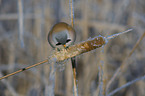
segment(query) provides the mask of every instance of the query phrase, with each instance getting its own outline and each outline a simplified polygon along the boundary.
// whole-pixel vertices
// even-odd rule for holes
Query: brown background
[[[145,0],[74,0],[75,29],[77,33],[77,39],[76,43],[80,42],[94,36],[101,35],[105,36],[120,32],[125,30],[129,28],[135,28],[132,32],[122,35],[109,41],[107,45],[104,46],[104,48],[100,48],[91,52],[86,53],[77,57],[77,68],[78,90],[79,96],[97,96],[98,92],[98,82],[99,78],[98,71],[98,64],[102,63],[105,69],[103,72],[107,83],[111,77],[127,56],[137,41],[141,36],[145,30]],[[5,75],[9,73],[13,72],[19,69],[33,64],[41,61],[48,58],[52,51],[52,49],[47,41],[47,35],[51,27],[56,23],[61,21],[66,22],[70,24],[69,5],[69,0],[23,0],[24,14],[24,35],[23,33],[24,41],[24,47],[21,46],[21,42],[19,38],[18,9],[18,5],[17,7],[18,0],[0,0],[0,75]],[[50,93],[49,86],[49,64],[45,64],[24,72],[11,77],[5,79],[5,83],[0,80],[0,96],[44,96],[48,93]],[[127,61],[126,64],[130,64],[125,67],[125,71],[115,80],[111,86],[111,90],[115,89],[128,82],[132,80],[145,74],[145,38],[143,40],[133,54]],[[64,71],[60,71],[60,68],[57,68],[55,80],[55,96],[73,96],[72,72],[70,60],[67,61]],[[145,96],[145,81],[140,81],[128,87],[123,89],[113,96]]]

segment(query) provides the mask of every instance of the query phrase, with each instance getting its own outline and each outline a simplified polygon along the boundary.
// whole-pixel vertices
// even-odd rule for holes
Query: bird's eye
[[[58,42],[56,45],[60,45],[62,44]]]
[[[71,41],[71,39],[67,39],[66,43],[69,43],[67,42]]]

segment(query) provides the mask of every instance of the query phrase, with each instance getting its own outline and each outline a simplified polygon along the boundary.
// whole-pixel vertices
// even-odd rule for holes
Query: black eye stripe
[[[56,45],[60,45],[62,44],[58,42]]]
[[[72,39],[67,39],[67,41],[66,42],[72,41],[70,40]]]
[[[67,39],[66,42],[67,44],[70,40],[71,42],[71,39]],[[56,45],[61,45],[63,44],[59,42],[55,45],[58,46]]]

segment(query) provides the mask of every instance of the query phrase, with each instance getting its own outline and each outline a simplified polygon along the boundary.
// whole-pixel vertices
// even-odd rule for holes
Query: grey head
[[[68,37],[66,32],[65,31],[67,30],[63,31],[62,31],[58,33],[56,33],[54,38],[55,38],[58,43],[55,45],[65,45],[67,42]]]
[[[66,43],[67,43],[72,40],[68,38],[68,34],[69,35],[67,30],[62,30],[64,31],[57,32],[54,34],[53,35],[53,39],[56,43],[57,41],[56,46],[61,45],[66,45]]]
[[[51,47],[56,48],[58,48],[62,47],[58,45],[64,45],[62,46],[67,47],[73,44],[76,38],[76,34],[74,29],[69,25],[67,23],[61,22],[56,24],[55,24],[50,31],[48,35],[48,41],[51,46]]]

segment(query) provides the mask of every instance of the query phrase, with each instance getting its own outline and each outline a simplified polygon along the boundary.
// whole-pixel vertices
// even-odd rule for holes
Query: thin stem
[[[103,91],[103,74],[104,76],[103,69],[103,65],[104,67],[103,63],[100,63],[99,66],[99,96],[104,96]]]
[[[77,85],[76,78],[76,68],[73,68],[73,73],[74,81],[73,79],[74,85],[74,96],[78,96],[77,91],[78,93],[77,89]]]
[[[145,79],[145,75],[141,77],[131,81],[125,84],[118,88],[114,90],[110,93],[106,96],[112,96],[113,95],[122,89],[129,86],[134,83],[140,80],[141,80]]]
[[[145,31],[140,38],[136,43],[132,50],[131,51],[128,56],[129,58],[133,53],[134,51],[142,40],[145,36]]]
[[[128,29],[128,30],[121,32],[120,32],[116,34],[110,35],[112,36],[110,36],[105,37],[109,40],[118,36],[125,33],[132,31],[134,29]]]
[[[74,26],[74,9],[73,4],[73,0],[69,0],[70,12],[71,24],[73,28]]]
[[[19,30],[19,37],[21,42],[21,46],[24,47],[24,40],[23,36],[24,32],[24,23],[23,10],[23,0],[18,0],[18,16]]]
[[[12,73],[6,75],[2,77],[0,77],[0,81],[1,80],[8,77],[16,74],[24,71],[34,67],[42,64],[48,62],[47,58],[46,60],[43,61],[32,65],[25,68],[23,68],[19,70]]]
[[[112,83],[119,74],[121,70],[121,68],[122,70],[125,65],[125,63],[128,59],[133,53],[139,44],[145,36],[145,31],[136,43],[133,48],[129,54],[122,63],[120,67],[118,68],[113,76],[108,83],[106,89],[106,91],[107,89],[106,94],[108,93],[110,88],[109,88]]]
[[[77,92],[77,88],[76,77],[76,64],[75,57],[71,58],[72,63],[73,75],[74,89],[74,96],[78,96]],[[69,0],[70,12],[71,24],[73,28],[74,26],[74,11],[73,4],[73,0]]]

